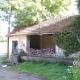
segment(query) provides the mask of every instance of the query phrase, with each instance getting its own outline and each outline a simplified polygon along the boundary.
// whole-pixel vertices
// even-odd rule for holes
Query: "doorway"
[[[18,41],[12,41],[12,54],[18,54]]]
[[[30,38],[30,48],[39,49],[40,49],[40,36],[38,35],[31,35]]]

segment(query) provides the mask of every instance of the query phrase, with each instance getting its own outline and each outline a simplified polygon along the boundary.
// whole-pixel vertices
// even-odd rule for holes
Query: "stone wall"
[[[64,58],[54,57],[42,56],[33,56],[27,55],[29,56],[21,56],[22,59],[28,61],[40,61],[53,62],[58,62],[68,65],[73,63],[73,58]]]

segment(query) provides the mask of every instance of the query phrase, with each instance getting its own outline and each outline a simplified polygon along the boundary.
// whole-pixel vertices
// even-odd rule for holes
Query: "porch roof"
[[[38,24],[29,26],[22,26],[19,28],[15,29],[11,32],[8,34],[7,35],[8,37],[18,35],[38,35],[47,34],[51,34],[62,31],[64,29],[69,29],[69,27],[74,18],[74,16],[66,16],[68,17],[56,18],[52,18],[44,21]]]

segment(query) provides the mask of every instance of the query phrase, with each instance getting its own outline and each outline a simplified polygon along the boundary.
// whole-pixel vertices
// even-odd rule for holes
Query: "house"
[[[73,20],[73,16],[67,16],[69,17],[58,18],[54,18],[46,20],[38,24],[29,26],[22,26],[18,28],[15,29],[6,36],[9,37],[9,56],[13,54],[17,54],[21,48],[22,49],[26,52],[27,52],[27,49],[30,48],[40,49],[45,48],[53,48],[55,53],[56,54],[60,56],[63,56],[63,50],[61,49],[55,44],[54,39],[54,38],[53,34],[57,33],[63,30],[64,29],[68,29],[70,24],[71,24],[72,20]]]

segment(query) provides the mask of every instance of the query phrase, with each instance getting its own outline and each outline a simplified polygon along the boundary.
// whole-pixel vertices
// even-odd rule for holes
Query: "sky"
[[[0,20],[0,33],[3,37],[4,36],[7,34],[7,27],[8,25],[6,21],[4,21]]]
[[[71,14],[75,14],[75,15],[78,14],[78,11],[77,11],[76,0],[72,0],[72,4],[69,6],[69,9]],[[71,12],[72,12],[72,13]]]
[[[0,31],[1,35],[5,36],[7,34],[8,30],[7,31],[8,23],[6,21],[2,21],[0,18]],[[76,4],[75,0],[73,0],[72,4],[69,6],[69,9],[68,14],[72,15],[75,14],[75,15],[78,14],[77,7],[76,9]]]

